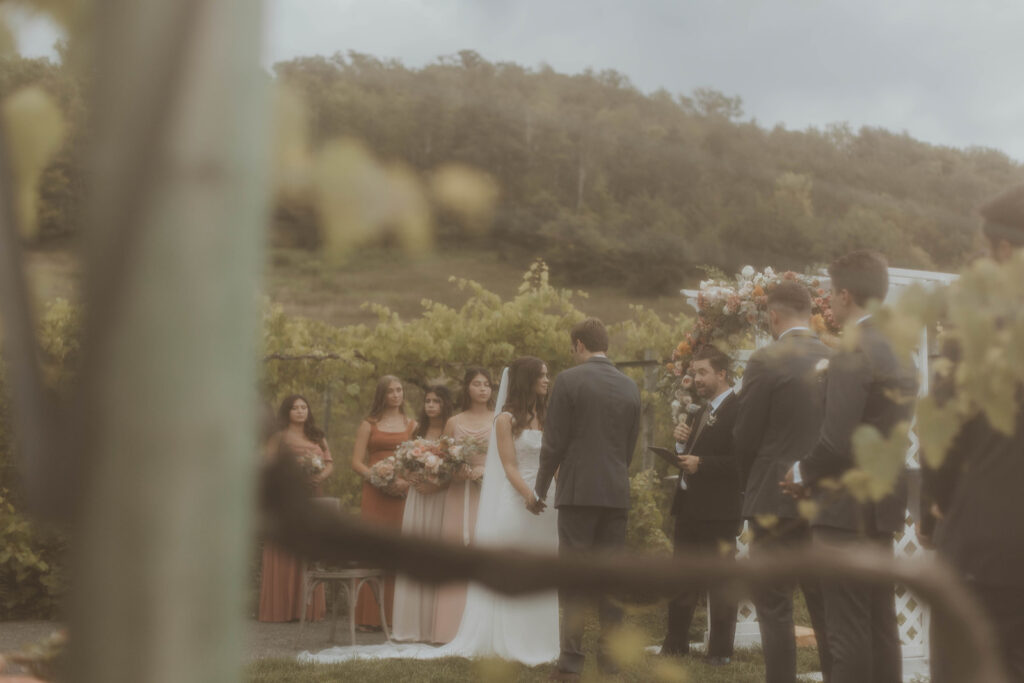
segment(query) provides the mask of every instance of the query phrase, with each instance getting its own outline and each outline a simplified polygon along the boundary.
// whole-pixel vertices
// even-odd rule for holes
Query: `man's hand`
[[[780,487],[784,493],[795,499],[803,498],[807,496],[808,492],[807,488],[802,485],[795,482],[794,471],[794,467],[792,466],[787,472],[783,481],[779,482]]]
[[[678,458],[679,465],[686,474],[694,474],[697,472],[699,465],[699,457],[694,455],[679,455]]]
[[[535,496],[533,494],[526,502],[526,509],[534,515],[538,515],[546,509],[546,504]]]
[[[692,427],[684,422],[681,422],[676,425],[673,432],[673,436],[678,443],[686,443],[691,435]]]

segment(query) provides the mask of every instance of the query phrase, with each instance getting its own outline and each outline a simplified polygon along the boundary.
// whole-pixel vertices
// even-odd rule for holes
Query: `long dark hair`
[[[417,428],[413,436],[416,437],[426,437],[427,433],[430,428],[431,419],[426,413],[425,407],[427,398],[430,394],[434,394],[441,400],[441,410],[440,419],[443,427],[452,415],[454,408],[453,402],[450,391],[446,386],[438,384],[428,386],[424,393],[424,404],[421,410]]]
[[[310,403],[303,395],[296,393],[288,396],[283,400],[278,411],[278,420],[281,430],[285,429],[291,424],[290,413],[296,401],[301,399],[307,405],[307,418],[303,426],[303,432],[307,439],[313,443],[320,444],[324,441],[325,433],[316,425]]]
[[[471,382],[478,376],[483,376],[491,386],[492,392],[487,407],[493,410],[496,397],[494,387],[494,383],[491,374],[486,368],[475,366],[470,366],[466,371],[463,377],[460,410],[465,411],[472,407],[472,400],[470,396],[469,389]]]
[[[384,375],[378,381],[369,414],[367,419],[371,421],[379,420],[382,416],[387,405],[387,392],[391,384],[395,382],[402,384],[401,380],[397,376],[391,375]],[[403,385],[403,402],[399,409],[402,414],[407,417],[405,408],[404,393],[404,383]]]
[[[508,394],[502,410],[511,414],[513,418],[513,438],[518,437],[530,424],[535,416],[542,430],[544,425],[547,397],[537,394],[534,388],[546,364],[541,359],[531,356],[523,356],[512,361],[509,366],[509,381]]]

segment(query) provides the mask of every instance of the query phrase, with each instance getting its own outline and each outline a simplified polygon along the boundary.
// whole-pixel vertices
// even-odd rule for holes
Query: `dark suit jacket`
[[[934,533],[934,540],[939,552],[966,577],[988,586],[1007,586],[1014,590],[1024,590],[1024,512],[1020,501],[1024,487],[1024,389],[1019,389],[1016,397],[1017,409],[1015,432],[1010,436],[993,429],[982,413],[962,425],[939,468],[929,468],[927,458],[922,458],[923,487],[921,521],[928,534],[929,508],[933,501],[944,514]],[[949,376],[935,376],[931,394],[941,404],[955,397]],[[958,348],[945,348],[942,353],[954,362],[960,361]]]
[[[901,360],[869,318],[859,325],[859,336],[855,348],[838,352],[831,358],[826,377],[825,415],[820,435],[810,454],[801,460],[800,468],[804,483],[812,486],[823,479],[838,479],[855,465],[851,435],[862,424],[874,426],[883,436],[887,436],[896,424],[911,419],[918,385],[914,368],[909,358]],[[876,503],[859,503],[845,491],[828,491],[823,487],[815,487],[815,497],[819,505],[818,515],[813,524],[873,534],[901,532],[905,525],[907,493],[904,467],[893,493]]]
[[[630,506],[628,468],[637,442],[641,412],[640,394],[635,382],[618,370],[609,358],[593,357],[584,363],[558,374],[548,405],[536,486],[537,498],[545,499],[553,474],[558,470],[554,507],[571,506],[593,506],[625,509]]]
[[[739,400],[735,394],[730,394],[719,406],[715,414],[714,423],[705,425],[698,435],[696,425],[700,424],[701,414],[697,415],[686,451],[701,458],[697,473],[686,475],[687,491],[677,488],[671,511],[677,518],[696,521],[739,521],[741,510],[741,490],[738,462],[733,449],[733,432]]]
[[[830,357],[831,352],[811,331],[793,330],[778,341],[754,353],[744,371],[734,435],[734,451],[738,459],[744,491],[743,516],[748,519],[758,515],[774,515],[781,518],[798,518],[796,502],[781,491],[779,484],[795,461],[811,452],[819,437],[823,413],[824,371],[816,368],[820,362]]]

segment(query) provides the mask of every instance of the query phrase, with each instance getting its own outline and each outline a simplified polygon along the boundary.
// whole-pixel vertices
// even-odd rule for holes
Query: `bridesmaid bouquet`
[[[458,461],[458,466],[454,468],[454,472],[460,479],[478,482],[482,481],[482,472],[473,472],[473,462],[481,460],[486,455],[487,445],[485,440],[474,437],[464,437],[453,443],[453,450]]]
[[[314,451],[305,451],[298,455],[298,462],[303,471],[309,476],[313,477],[322,473],[325,468],[324,460],[320,454]]]
[[[370,467],[369,483],[384,493],[396,497],[402,497],[403,493],[398,490],[397,486],[397,482],[399,474],[395,456],[390,456],[379,461]]]
[[[466,462],[462,454],[462,449],[449,437],[443,436],[436,441],[419,438],[402,443],[395,450],[396,467],[403,477],[407,479],[423,478],[438,485],[448,483],[456,473],[463,469]]]

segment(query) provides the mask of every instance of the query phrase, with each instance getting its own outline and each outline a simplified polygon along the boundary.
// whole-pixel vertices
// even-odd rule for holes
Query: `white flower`
[[[765,277],[770,279],[775,277],[775,271],[770,266],[765,268],[764,273]]]
[[[751,280],[754,276],[756,272],[754,268],[750,265],[746,265],[741,269],[741,274],[744,280]]]

